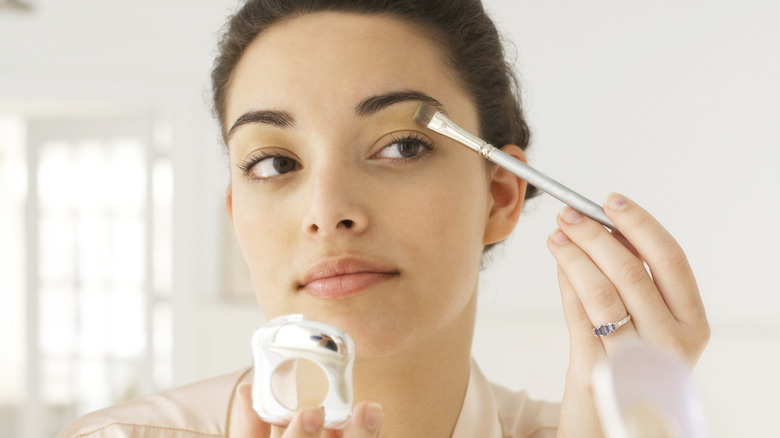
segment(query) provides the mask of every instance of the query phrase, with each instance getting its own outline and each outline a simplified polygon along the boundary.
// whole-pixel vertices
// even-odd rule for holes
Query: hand
[[[379,405],[363,402],[354,407],[352,415],[348,425],[344,430],[323,430],[324,418],[323,410],[313,407],[303,408],[297,412],[291,423],[284,432],[282,438],[300,438],[317,437],[340,438],[364,438],[379,437],[382,413]],[[267,438],[271,436],[271,425],[262,421],[253,410],[251,399],[251,384],[246,383],[239,386],[236,399],[238,411],[238,420],[230,434],[230,438]]]
[[[611,233],[599,224],[567,206],[558,217],[558,229],[549,236],[548,246],[558,265],[558,278],[570,340],[570,361],[562,405],[558,437],[603,437],[592,395],[591,378],[594,365],[628,341],[637,338],[678,355],[692,367],[700,356],[709,338],[710,330],[694,276],[682,249],[667,231],[645,210],[621,195],[613,194],[606,199],[604,211],[622,233]],[[623,319],[629,313],[633,319],[608,336],[598,338],[593,335],[593,327]]]

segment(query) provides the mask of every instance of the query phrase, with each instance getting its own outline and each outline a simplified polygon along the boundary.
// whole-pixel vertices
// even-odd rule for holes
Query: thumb
[[[266,438],[270,436],[270,425],[262,421],[257,415],[252,407],[252,396],[251,398],[252,385],[248,383],[244,383],[239,386],[237,390],[236,397],[238,412],[238,417],[235,430],[230,433],[230,438]]]

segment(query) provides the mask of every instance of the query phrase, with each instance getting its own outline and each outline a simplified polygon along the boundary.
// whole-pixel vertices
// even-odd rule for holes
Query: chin
[[[414,324],[401,321],[388,315],[378,315],[373,312],[348,311],[304,313],[305,318],[330,324],[346,332],[355,342],[357,360],[369,359],[391,355],[404,349],[410,342],[410,338],[414,336],[413,330]]]

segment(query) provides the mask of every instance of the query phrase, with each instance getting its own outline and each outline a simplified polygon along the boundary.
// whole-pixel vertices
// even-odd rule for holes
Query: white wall
[[[174,189],[174,264],[173,268],[174,334],[174,382],[181,383],[200,377],[196,358],[203,353],[193,333],[197,330],[196,304],[202,297],[215,296],[219,287],[218,258],[221,235],[220,219],[226,167],[216,125],[211,118],[208,101],[209,73],[218,30],[233,5],[232,1],[198,1],[174,0],[163,2],[143,0],[130,3],[117,1],[100,2],[76,0],[35,0],[33,13],[0,12],[0,110],[35,115],[56,111],[87,111],[102,107],[132,108],[168,114],[172,125],[172,159],[176,181]]]
[[[780,135],[777,130],[780,113],[780,3],[772,1],[699,1],[647,2],[604,0],[597,2],[556,1],[536,2],[487,1],[488,7],[516,46],[530,123],[535,136],[530,159],[534,165],[599,201],[610,191],[624,192],[652,211],[683,244],[694,268],[713,327],[712,339],[694,374],[704,395],[714,436],[771,436],[780,426],[776,413],[780,407],[780,318],[780,280],[776,274],[780,264],[780,232],[774,222],[780,214]],[[508,246],[485,276],[479,337],[489,345],[507,320],[523,320],[553,329],[542,342],[527,344],[523,330],[518,340],[518,351],[512,355],[498,347],[513,336],[503,335],[497,345],[478,347],[476,353],[491,362],[490,371],[512,386],[525,386],[543,397],[555,396],[564,369],[556,363],[549,370],[536,364],[550,349],[555,360],[566,357],[565,330],[560,329],[561,313],[552,258],[547,255],[544,240],[554,226],[554,216],[562,205],[544,197],[526,215]],[[521,370],[521,376],[512,377],[514,367]],[[537,386],[537,375],[546,381]]]
[[[774,223],[780,215],[780,174],[774,169],[780,161],[780,83],[780,31],[780,4],[772,0],[647,2],[608,0],[596,2],[486,0],[486,4],[516,48],[528,116],[534,135],[530,163],[599,202],[610,191],[624,192],[652,211],[684,245],[694,267],[713,326],[713,338],[695,373],[705,398],[714,436],[766,436],[780,428],[780,379],[776,371],[780,362],[780,282],[778,278],[780,233]],[[217,32],[233,0],[113,1],[37,0],[34,15],[0,13],[0,106],[11,109],[20,102],[106,101],[163,108],[173,115],[176,185],[174,294],[177,305],[175,379],[177,383],[227,371],[247,362],[247,333],[261,322],[253,303],[229,302],[219,299],[221,195],[225,177],[218,136],[207,109],[208,75]],[[568,347],[555,278],[555,266],[544,245],[561,204],[544,196],[531,202],[514,236],[500,249],[484,275],[475,353],[487,375],[514,388],[528,388],[536,397],[556,399],[562,394]]]

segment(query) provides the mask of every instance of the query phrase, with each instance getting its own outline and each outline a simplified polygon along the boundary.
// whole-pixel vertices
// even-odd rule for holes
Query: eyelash
[[[237,164],[237,166],[244,174],[248,176],[254,166],[262,161],[267,159],[278,158],[289,158],[281,153],[269,153],[264,151],[260,151],[251,155],[242,163]]]
[[[417,143],[429,152],[433,151],[435,146],[429,139],[417,133],[410,133],[399,137],[393,136],[390,142],[384,146],[382,150],[394,144],[399,143],[410,142]],[[419,154],[412,157],[401,158],[405,161],[410,161],[422,158],[425,156],[421,154]]]
[[[251,172],[252,168],[263,160],[277,158],[290,158],[280,153],[269,153],[264,151],[260,151],[251,155],[243,162],[236,165],[247,177]],[[429,152],[434,150],[434,144],[427,138],[415,133],[397,136],[393,136],[390,142],[385,145],[382,150],[394,144],[399,143],[410,142],[417,143]],[[396,160],[411,161],[425,157],[419,154],[411,157],[400,158]]]

